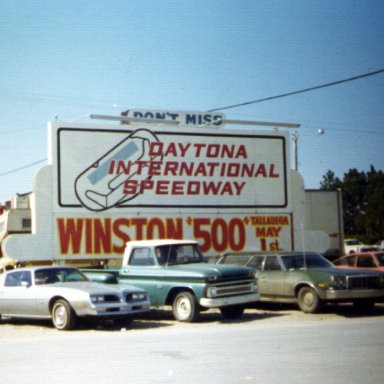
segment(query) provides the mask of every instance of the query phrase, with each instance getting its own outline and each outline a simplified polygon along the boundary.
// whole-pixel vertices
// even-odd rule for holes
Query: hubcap
[[[63,327],[65,324],[67,320],[67,313],[65,307],[62,305],[60,305],[55,308],[54,319],[54,321],[57,327]]]
[[[187,318],[189,315],[191,310],[191,306],[189,300],[185,298],[180,298],[177,303],[177,310],[181,317],[183,318]]]
[[[305,293],[304,299],[304,301],[303,299],[305,305],[309,307],[313,305],[314,304],[314,300],[313,296],[309,291],[306,295]]]

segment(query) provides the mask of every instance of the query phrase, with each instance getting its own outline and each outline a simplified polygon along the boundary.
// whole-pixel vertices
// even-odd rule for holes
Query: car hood
[[[38,286],[40,287],[49,289],[50,288],[54,289],[71,290],[79,290],[87,293],[94,294],[92,293],[105,294],[116,293],[116,291],[125,291],[129,290],[142,292],[143,290],[139,288],[127,285],[106,284],[102,284],[88,281],[82,282],[67,282],[57,283]]]
[[[328,274],[330,274],[336,276],[368,276],[377,275],[379,274],[384,275],[384,273],[382,272],[372,270],[350,269],[345,269],[337,267],[331,267],[329,268],[310,268],[306,269],[306,271],[311,272],[311,271],[316,272],[322,272]]]
[[[169,274],[191,276],[204,278],[208,276],[215,276],[219,279],[225,279],[248,278],[252,273],[254,269],[247,267],[242,267],[234,265],[221,265],[217,264],[197,263],[189,263],[191,264],[171,265],[167,266],[167,273]]]

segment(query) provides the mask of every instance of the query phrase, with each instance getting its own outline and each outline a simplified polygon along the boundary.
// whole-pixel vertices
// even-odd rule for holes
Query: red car
[[[344,256],[332,262],[339,268],[360,269],[365,269],[380,270],[384,271],[384,251],[378,252],[369,252],[357,253],[350,255]]]

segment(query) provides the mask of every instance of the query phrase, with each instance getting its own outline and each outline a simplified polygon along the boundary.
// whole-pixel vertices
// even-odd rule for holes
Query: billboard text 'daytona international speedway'
[[[239,134],[220,132],[210,133],[193,130],[184,131],[171,131],[140,128],[133,130],[93,130],[61,127],[57,132],[58,205],[62,207],[75,207],[82,206],[91,211],[104,211],[113,208],[136,207],[205,207],[225,209],[230,208],[287,208],[289,203],[287,190],[288,176],[286,157],[286,139],[285,135]]]

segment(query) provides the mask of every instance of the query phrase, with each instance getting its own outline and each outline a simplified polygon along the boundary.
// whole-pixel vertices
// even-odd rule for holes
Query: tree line
[[[344,229],[345,237],[352,237],[357,238],[367,244],[371,244],[379,240],[384,239],[384,172],[381,170],[377,170],[371,165],[369,172],[360,171],[354,168],[345,173],[342,180],[335,176],[334,172],[330,170],[324,175],[320,185],[320,190],[335,190],[340,189],[342,192]]]

